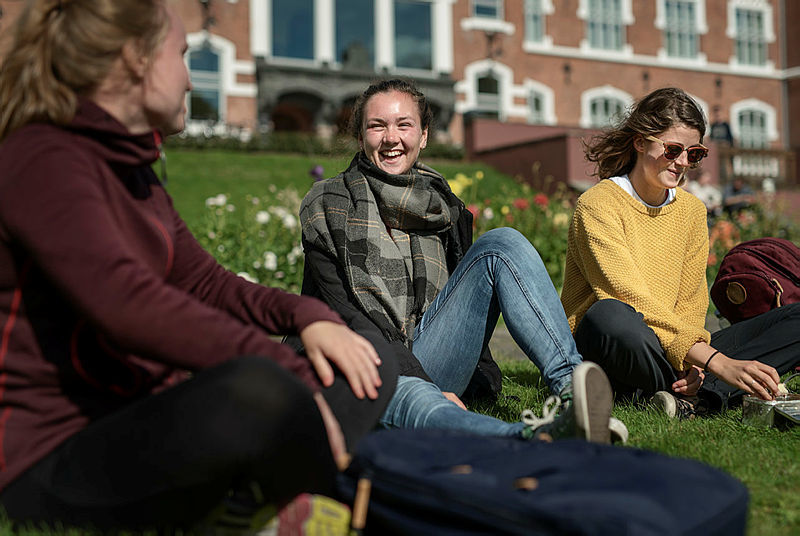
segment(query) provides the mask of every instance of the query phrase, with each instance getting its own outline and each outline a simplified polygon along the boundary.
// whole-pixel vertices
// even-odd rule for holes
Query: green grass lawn
[[[787,431],[753,429],[740,424],[741,410],[734,410],[716,417],[684,422],[670,420],[649,410],[620,405],[613,413],[626,423],[631,434],[629,446],[652,450],[674,456],[693,458],[719,468],[744,482],[752,494],[748,534],[753,535],[783,535],[800,534],[800,436],[800,427]],[[235,197],[266,195],[271,184],[279,188],[294,187],[302,197],[313,182],[308,172],[314,165],[323,165],[326,177],[334,175],[347,166],[349,158],[323,158],[287,155],[232,153],[220,151],[194,152],[173,150],[169,155],[170,182],[169,189],[180,212],[190,225],[204,212],[204,199],[218,193],[229,193]],[[518,397],[520,402],[504,399],[495,405],[476,409],[509,421],[518,420],[521,409],[540,407],[547,393],[534,366],[516,361],[503,361],[502,366],[505,375],[504,393]],[[523,191],[512,179],[479,163],[429,162],[450,180],[459,172],[470,175],[481,169],[486,176],[480,185],[480,197],[507,196],[509,200]],[[686,508],[702,508],[703,498],[691,490],[686,490]]]
[[[741,480],[750,490],[750,513],[748,535],[800,535],[800,427],[785,431],[748,428],[740,424],[741,410],[734,410],[716,417],[687,421],[668,420],[651,409],[618,405],[613,414],[626,423],[630,433],[629,447],[648,449],[673,456],[692,458],[714,466]],[[204,217],[206,198],[225,192],[235,200],[243,200],[246,195],[270,197],[272,185],[277,190],[292,186],[301,197],[313,183],[308,171],[315,165],[323,165],[326,177],[332,176],[345,168],[350,159],[215,151],[196,152],[172,149],[168,155],[169,182],[168,187],[177,208],[191,228]],[[522,409],[530,408],[539,411],[547,393],[536,369],[530,363],[510,360],[498,355],[504,375],[504,394],[517,398],[501,398],[496,404],[471,408],[510,421],[517,421]],[[480,189],[480,197],[508,196],[509,200],[523,189],[509,178],[481,164],[453,162],[428,162],[450,179],[458,172],[470,175],[481,169],[485,174]],[[703,508],[702,491],[686,489],[686,508]],[[29,530],[20,534],[78,534],[83,532]],[[0,535],[10,533],[9,524],[0,522]]]
[[[344,170],[352,157],[339,158],[233,152],[215,150],[202,152],[182,150],[172,150],[167,153],[168,182],[167,188],[174,199],[176,208],[190,225],[202,217],[205,210],[204,202],[206,198],[221,193],[229,194],[234,199],[242,199],[247,195],[270,197],[271,189],[295,188],[302,198],[314,181],[309,172],[313,166],[320,165],[324,168],[324,177],[332,177]],[[494,198],[501,195],[509,198],[521,194],[522,188],[506,176],[479,163],[466,163],[447,161],[425,161],[450,180],[459,172],[470,175],[480,170],[486,174],[481,183],[480,198]]]
[[[742,481],[750,491],[750,516],[748,522],[748,535],[800,535],[800,426],[784,431],[773,429],[757,429],[741,424],[741,409],[732,410],[722,415],[688,421],[679,421],[667,418],[648,407],[642,408],[622,404],[616,406],[613,414],[627,424],[630,434],[628,447],[647,449],[673,456],[698,460],[720,469]],[[504,375],[503,393],[520,399],[503,397],[492,405],[479,405],[471,409],[494,415],[508,421],[517,420],[522,409],[533,408],[538,412],[548,393],[536,369],[530,363],[516,360],[501,360],[500,365]],[[686,489],[686,508],[703,508],[703,496],[696,490]]]

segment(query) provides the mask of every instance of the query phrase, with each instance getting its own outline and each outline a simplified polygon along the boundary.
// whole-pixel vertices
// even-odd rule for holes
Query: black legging
[[[597,362],[604,370],[618,396],[649,396],[660,390],[671,391],[671,385],[677,378],[655,333],[644,323],[643,315],[629,305],[614,299],[604,299],[592,305],[582,319],[575,332],[576,345],[585,360]],[[730,358],[742,360],[756,360],[773,366],[780,374],[784,374],[800,363],[800,303],[787,305],[733,325],[712,334],[710,344]],[[708,373],[699,394],[709,402],[712,409],[721,409],[739,403],[744,392],[727,384],[712,374]]]
[[[204,517],[232,489],[257,481],[267,503],[281,504],[303,491],[333,495],[336,470],[321,417],[309,389],[279,366],[262,357],[243,357],[201,372],[180,385],[138,401],[94,423],[71,438],[12,483],[0,495],[0,502],[12,519],[104,528],[188,527]],[[341,422],[350,446],[375,424],[393,391],[397,372],[382,366],[383,384],[378,401],[356,401],[342,376],[324,393]]]

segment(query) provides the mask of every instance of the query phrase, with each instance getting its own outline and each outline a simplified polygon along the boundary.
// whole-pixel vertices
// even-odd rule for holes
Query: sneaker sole
[[[613,393],[606,375],[600,367],[594,363],[584,362],[573,370],[573,404],[577,431],[579,435],[588,441],[597,443],[610,444],[609,422],[613,405]]]
[[[654,406],[661,412],[671,418],[675,418],[677,414],[677,403],[673,395],[664,391],[658,391],[653,396],[651,400]]]

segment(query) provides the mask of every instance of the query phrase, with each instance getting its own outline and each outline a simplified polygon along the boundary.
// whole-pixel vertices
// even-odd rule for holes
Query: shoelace
[[[526,425],[531,427],[531,429],[535,429],[542,425],[553,422],[560,407],[561,403],[561,398],[555,395],[551,395],[544,402],[542,410],[542,417],[537,417],[532,410],[528,409],[522,411],[521,416],[521,421]]]

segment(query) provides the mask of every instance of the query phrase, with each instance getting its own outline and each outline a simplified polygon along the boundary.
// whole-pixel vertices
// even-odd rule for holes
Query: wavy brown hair
[[[592,138],[584,147],[586,159],[597,164],[595,174],[601,179],[629,174],[636,162],[637,153],[634,147],[634,140],[637,135],[645,136],[652,135],[656,137],[675,125],[684,125],[699,132],[701,143],[706,129],[706,119],[699,105],[683,90],[673,87],[666,87],[654,91],[637,101],[619,124]]]
[[[165,35],[168,23],[164,0],[30,0],[14,25],[13,42],[0,68],[0,140],[22,126],[32,122],[45,122],[61,125],[71,122],[76,110],[77,96],[91,92],[106,78],[116,60],[121,56],[123,45],[132,40],[143,55],[150,58]]]
[[[422,130],[428,129],[430,132],[430,128],[433,118],[433,114],[432,109],[425,95],[418,89],[414,83],[403,79],[388,79],[378,81],[370,85],[355,101],[349,127],[350,132],[356,140],[360,139],[362,133],[364,118],[364,111],[367,103],[372,96],[379,93],[387,93],[392,91],[396,91],[408,94],[414,101],[418,105]]]

